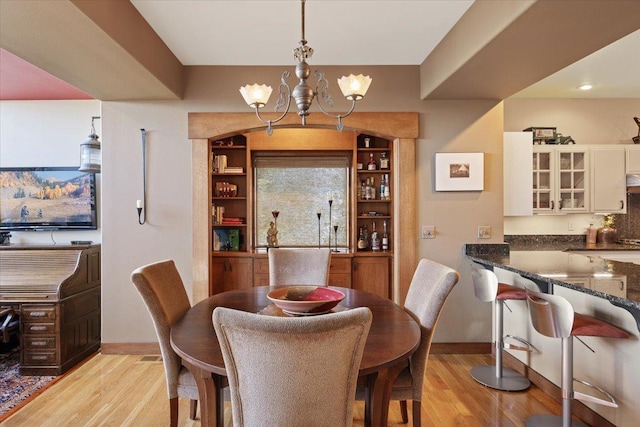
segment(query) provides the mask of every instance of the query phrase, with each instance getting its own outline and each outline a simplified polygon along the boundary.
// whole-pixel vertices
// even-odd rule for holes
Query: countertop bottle
[[[587,234],[586,243],[589,244],[594,244],[596,243],[597,233],[597,226],[596,228],[592,222],[587,229]]]

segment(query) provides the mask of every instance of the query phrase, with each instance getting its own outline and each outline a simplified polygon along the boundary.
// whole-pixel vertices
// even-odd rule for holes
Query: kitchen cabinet
[[[623,214],[627,212],[626,201],[626,182],[625,159],[626,155],[624,147],[610,146],[612,147],[592,147],[591,152],[592,169],[591,170],[591,183],[592,193],[591,212],[596,213],[614,213]]]
[[[631,146],[626,146],[626,174],[640,174],[640,146],[636,145]]]
[[[248,288],[252,287],[253,281],[253,258],[244,256],[232,257],[221,257],[213,256],[210,265],[210,285],[209,294],[211,295],[231,290],[242,288]]]
[[[584,213],[589,212],[589,182],[589,157],[590,151],[588,146],[561,146],[542,145],[533,147],[532,161],[532,175],[533,183],[532,187],[533,203],[533,213]]]
[[[503,210],[504,216],[529,216],[533,214],[532,205],[530,201],[531,197],[529,193],[521,190],[524,188],[533,188],[532,175],[532,170],[526,166],[531,165],[531,160],[533,157],[533,134],[530,132],[505,132],[503,142],[503,175],[504,179],[503,192]]]
[[[352,279],[352,288],[369,292],[381,296],[385,298],[389,298],[390,277],[390,267],[389,256],[357,256],[353,258],[352,265],[353,270]]]

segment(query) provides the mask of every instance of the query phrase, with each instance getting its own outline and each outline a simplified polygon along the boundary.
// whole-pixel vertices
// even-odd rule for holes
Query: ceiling
[[[290,66],[295,63],[292,52],[301,37],[301,9],[299,0],[270,1],[224,0],[130,0],[132,4],[184,66],[203,65],[223,66],[252,65]],[[305,4],[305,37],[315,52],[309,63],[317,65],[420,65],[473,3],[468,0],[449,1],[423,0],[349,1],[311,0]],[[640,98],[640,29],[625,37],[519,92],[515,97],[588,98]],[[90,96],[0,48],[0,99],[86,99]],[[587,92],[576,89],[581,83],[591,83],[595,87]]]

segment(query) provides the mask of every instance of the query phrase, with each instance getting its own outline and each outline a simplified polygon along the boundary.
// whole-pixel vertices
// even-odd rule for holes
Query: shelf
[[[392,217],[389,215],[382,215],[378,216],[368,215],[360,215],[356,217],[359,219],[389,219]]]
[[[246,227],[247,225],[246,223],[240,224],[229,224],[227,223],[223,224],[219,224],[213,223],[212,225],[213,227],[222,228],[235,228]]]
[[[392,150],[389,148],[370,148],[358,147],[357,150],[359,152],[388,152]]]
[[[362,200],[359,200],[356,202],[361,203],[390,203],[393,201],[391,200],[382,200],[376,199],[370,200],[372,199],[367,200],[366,199]]]
[[[357,173],[360,174],[390,174],[392,170],[388,169],[378,170],[374,170],[360,169],[362,170],[357,170]]]
[[[245,176],[247,175],[246,171],[245,173],[212,173],[212,176],[216,177],[220,177],[239,176]]]
[[[213,195],[212,200],[216,200],[220,201],[221,200],[230,201],[234,201],[234,200],[238,201],[242,201],[246,200],[246,197],[226,197],[218,196],[214,196]]]

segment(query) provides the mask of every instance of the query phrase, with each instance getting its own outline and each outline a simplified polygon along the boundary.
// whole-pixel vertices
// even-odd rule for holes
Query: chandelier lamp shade
[[[101,173],[101,144],[98,139],[99,137],[96,133],[94,124],[95,120],[100,119],[100,116],[93,116],[91,122],[91,134],[89,135],[89,139],[80,145],[80,164],[79,171],[90,173]]]
[[[298,46],[294,51],[294,57],[298,62],[296,66],[295,73],[299,81],[292,91],[286,80],[291,74],[286,70],[282,75],[278,91],[278,99],[275,106],[274,111],[284,110],[279,117],[271,120],[264,119],[261,115],[260,109],[265,107],[273,90],[271,86],[255,84],[241,87],[240,92],[248,105],[255,110],[257,116],[260,121],[267,124],[267,134],[272,135],[272,125],[283,119],[289,111],[292,99],[294,100],[303,126],[306,126],[306,117],[310,114],[310,110],[313,100],[317,98],[317,103],[321,112],[330,117],[337,119],[337,129],[342,132],[343,128],[342,118],[349,116],[354,110],[356,102],[364,98],[372,80],[369,76],[351,74],[338,79],[338,84],[345,98],[351,102],[351,107],[345,114],[333,115],[326,111],[322,103],[333,107],[333,101],[328,92],[328,83],[322,71],[318,70],[314,72],[317,78],[316,87],[312,88],[307,82],[311,74],[311,69],[306,60],[312,57],[313,49],[307,45],[305,37],[305,0],[301,0],[301,10],[302,36]]]

